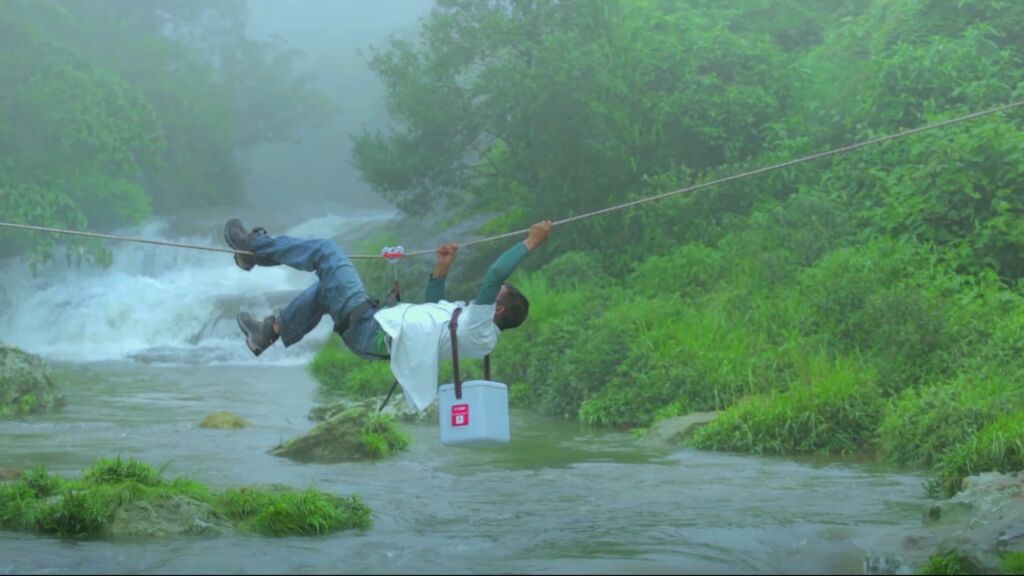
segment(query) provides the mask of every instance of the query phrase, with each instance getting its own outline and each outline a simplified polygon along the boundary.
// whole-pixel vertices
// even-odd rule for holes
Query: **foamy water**
[[[257,362],[277,364],[295,364],[307,361],[331,331],[329,318],[297,345],[287,349],[278,344],[256,359],[246,348],[234,318],[242,309],[259,317],[287,304],[290,298],[316,280],[315,275],[285,267],[257,268],[247,273],[234,265],[231,254],[108,240],[114,259],[109,269],[86,265],[76,269],[59,260],[41,268],[35,278],[26,263],[15,260],[0,262],[0,286],[4,289],[0,312],[0,340],[49,360],[79,362],[119,360],[177,364]],[[344,237],[373,226],[390,216],[381,212],[352,216],[320,216],[277,232],[302,237]],[[175,236],[164,221],[153,221],[140,228],[119,231],[120,235],[224,248],[221,232],[213,226],[209,236]]]

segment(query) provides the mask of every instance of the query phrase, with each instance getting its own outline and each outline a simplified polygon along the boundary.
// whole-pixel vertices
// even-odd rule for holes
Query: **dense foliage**
[[[1021,470],[1020,419],[1024,414],[1024,305],[1019,288],[1024,272],[1024,114],[1019,109],[637,208],[563,226],[513,280],[531,299],[531,320],[503,336],[495,355],[496,372],[516,404],[597,425],[643,427],[663,418],[698,410],[725,410],[693,437],[699,447],[762,453],[874,453],[891,462],[937,467],[936,492],[954,493],[969,473]],[[374,52],[371,63],[386,84],[394,128],[355,135],[356,162],[376,190],[412,216],[430,208],[454,219],[486,216],[480,235],[520,228],[542,218],[556,219],[1002,104],[1024,99],[1024,3],[993,0],[766,2],[441,0],[414,41],[396,41]],[[505,247],[496,243],[467,250],[449,284],[456,297],[469,297],[486,264]],[[348,380],[347,393],[380,388],[369,370],[351,366],[329,380]]]

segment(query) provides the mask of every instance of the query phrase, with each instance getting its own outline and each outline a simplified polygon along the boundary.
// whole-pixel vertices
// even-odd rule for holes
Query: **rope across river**
[[[838,148],[763,167],[679,189],[619,204],[554,221],[553,225],[557,226],[617,211],[674,196],[689,194],[708,187],[724,184],[804,163],[837,155],[919,133],[948,126],[1024,106],[1024,99],[981,111],[875,138]],[[180,248],[251,255],[250,252],[207,246],[55,228],[12,223],[0,222],[0,227],[46,232],[95,238],[152,244]],[[528,228],[460,243],[460,248],[520,235],[528,232]],[[405,257],[435,253],[433,248],[404,252]],[[380,259],[382,255],[348,255],[353,259]]]

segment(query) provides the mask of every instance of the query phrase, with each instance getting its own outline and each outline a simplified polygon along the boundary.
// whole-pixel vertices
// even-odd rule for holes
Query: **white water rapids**
[[[314,275],[284,267],[258,268],[248,273],[235,266],[229,254],[120,241],[107,241],[114,260],[108,269],[86,264],[69,267],[61,258],[41,267],[34,277],[27,263],[16,259],[0,262],[0,341],[54,361],[81,362],[131,360],[139,362],[176,364],[257,362],[275,364],[306,363],[331,330],[329,318],[299,344],[287,349],[277,345],[255,359],[245,346],[234,318],[243,309],[259,317],[287,304],[289,299],[317,279]],[[273,233],[304,237],[348,237],[391,216],[381,211],[347,216],[323,215]],[[211,222],[208,234],[178,235],[167,222],[156,220],[137,229],[119,230],[120,235],[225,248],[220,226]]]

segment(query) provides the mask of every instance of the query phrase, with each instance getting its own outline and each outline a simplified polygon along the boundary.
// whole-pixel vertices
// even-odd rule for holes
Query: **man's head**
[[[496,307],[494,319],[495,324],[502,330],[518,327],[526,318],[528,314],[529,303],[526,297],[516,288],[509,284],[503,284],[496,300]]]

